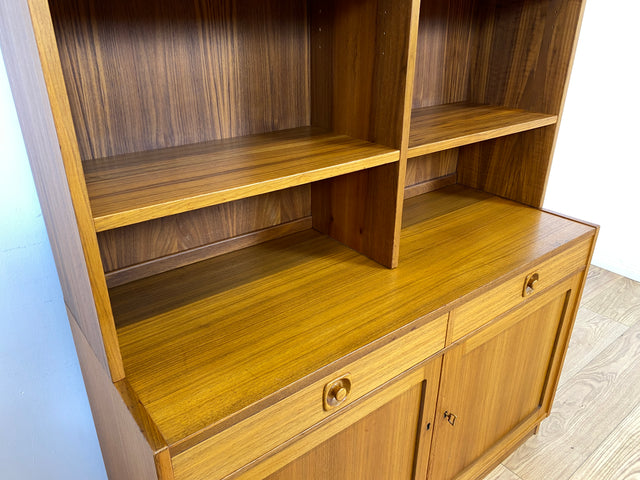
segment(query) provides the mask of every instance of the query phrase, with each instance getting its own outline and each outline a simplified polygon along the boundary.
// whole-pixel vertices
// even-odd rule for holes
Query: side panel
[[[95,233],[89,207],[65,90],[46,0],[0,0],[0,41],[15,102],[36,186],[67,306],[78,320],[79,325],[104,369],[110,372],[114,380],[122,378],[124,374]]]
[[[117,390],[99,362],[77,324],[72,315],[68,312],[72,331],[80,362],[83,376],[87,390],[106,468],[109,478],[116,480],[154,480],[158,479],[154,458],[154,454]],[[163,476],[160,480],[172,480],[172,472],[169,476]]]

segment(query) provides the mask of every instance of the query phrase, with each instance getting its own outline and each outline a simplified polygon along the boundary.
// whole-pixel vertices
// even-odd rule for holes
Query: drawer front
[[[455,309],[452,314],[449,338],[449,343],[454,342],[484,325],[492,319],[516,306],[527,299],[535,296],[554,284],[585,266],[588,261],[592,240],[588,239],[545,261],[533,268],[505,282],[476,298]]]
[[[445,343],[448,316],[444,315],[355,361],[336,372],[202,442],[172,458],[175,480],[199,480],[205,478],[212,480],[224,478],[255,459],[267,453],[291,438],[330,416],[344,406],[361,397],[442,349]]]

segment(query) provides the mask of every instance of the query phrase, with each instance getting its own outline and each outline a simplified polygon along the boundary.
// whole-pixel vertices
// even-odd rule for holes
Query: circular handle
[[[325,410],[329,410],[338,406],[345,402],[351,390],[351,382],[350,375],[344,375],[338,379],[331,381],[325,385],[323,397],[323,406]]]
[[[334,388],[333,396],[337,402],[341,402],[345,400],[347,396],[348,393],[346,388],[342,387],[337,389],[337,392]]]
[[[529,275],[525,279],[522,295],[524,298],[534,293],[536,287],[539,281],[539,273],[534,273]]]

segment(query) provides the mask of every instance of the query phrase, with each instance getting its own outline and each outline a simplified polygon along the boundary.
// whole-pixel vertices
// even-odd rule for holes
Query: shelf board
[[[552,115],[486,105],[478,105],[466,103],[455,103],[414,109],[412,113],[408,157],[415,157],[508,135],[554,124],[557,122],[557,115]]]
[[[404,327],[459,303],[516,269],[530,268],[530,263],[594,230],[582,224],[470,189],[454,186],[406,200],[400,266],[388,270],[332,239],[309,230],[111,289],[110,294],[128,381],[170,445],[179,445],[195,435],[208,435],[217,423],[238,421],[257,402],[271,402],[278,392],[323,367]]]
[[[282,131],[111,157],[85,163],[85,175],[96,231],[102,231],[286,188],[385,164],[399,160],[399,151],[386,147],[313,127],[303,127]]]

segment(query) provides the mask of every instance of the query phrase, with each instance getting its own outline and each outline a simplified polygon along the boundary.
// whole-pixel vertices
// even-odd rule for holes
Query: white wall
[[[640,2],[633,0],[587,0],[585,14],[546,196],[545,207],[599,224],[601,228],[593,261],[597,265],[640,281],[640,150],[638,142],[640,137],[640,28],[637,23],[640,16]]]
[[[5,480],[106,480],[106,474],[70,330],[54,263],[6,76],[4,64],[0,54],[0,479]]]
[[[74,349],[55,270],[4,70],[4,64],[0,61],[0,426],[0,462],[3,480],[60,479],[102,479],[106,477]],[[640,280],[639,226],[640,156],[636,140],[640,137],[638,71],[640,44],[636,23],[640,15],[640,1],[589,0],[547,194],[545,207],[598,223],[603,226],[593,263]]]

